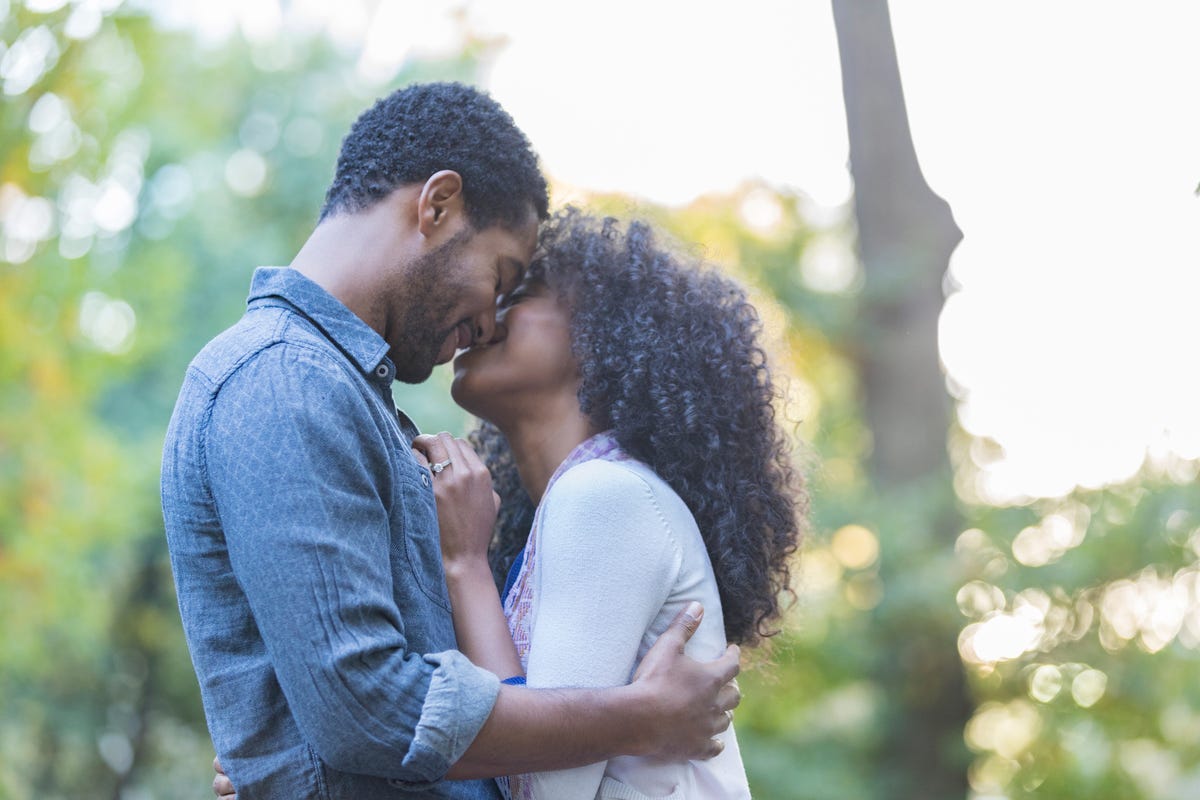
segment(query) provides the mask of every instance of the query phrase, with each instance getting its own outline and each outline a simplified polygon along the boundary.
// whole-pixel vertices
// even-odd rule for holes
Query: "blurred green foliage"
[[[334,164],[340,137],[360,110],[395,83],[436,78],[472,80],[491,43],[469,39],[457,60],[408,64],[388,87],[363,82],[349,57],[318,32],[252,45],[236,37],[215,46],[157,28],[143,13],[119,7],[81,21],[81,3],[40,14],[14,3],[0,30],[0,384],[0,798],[150,798],[206,795],[212,754],[178,618],[158,508],[159,447],[184,367],[202,343],[239,316],[253,266],[289,260],[311,228]],[[865,466],[873,437],[863,421],[854,352],[860,278],[851,263],[833,284],[812,269],[806,254],[851,242],[850,220],[817,222],[802,195],[756,184],[676,210],[639,205],[623,197],[594,197],[598,209],[650,217],[749,284],[763,315],[774,360],[789,389],[782,410],[794,430],[813,496],[813,532],[797,566],[799,600],[763,666],[748,670],[737,726],[756,798],[891,798],[922,780],[888,751],[886,743],[917,729],[946,761],[968,771],[975,796],[1152,798],[1200,796],[1200,687],[1191,671],[1200,657],[1200,501],[1196,465],[1160,457],[1134,483],[1004,509],[971,502],[978,442],[953,432],[954,474],[934,474],[900,491],[874,487]],[[442,373],[422,387],[399,387],[398,401],[425,428],[462,431],[470,422],[450,403]],[[966,727],[922,718],[937,682],[887,677],[944,674],[948,662],[970,682]],[[957,516],[955,536],[945,536],[947,508]]]

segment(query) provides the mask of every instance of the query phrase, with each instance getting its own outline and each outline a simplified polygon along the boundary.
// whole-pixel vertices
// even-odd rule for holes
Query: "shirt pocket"
[[[446,611],[450,612],[450,603],[445,583],[440,547],[435,501],[432,493],[429,474],[422,468],[414,466],[414,474],[406,474],[398,481],[395,513],[401,516],[403,523],[400,543],[414,584],[427,598]]]

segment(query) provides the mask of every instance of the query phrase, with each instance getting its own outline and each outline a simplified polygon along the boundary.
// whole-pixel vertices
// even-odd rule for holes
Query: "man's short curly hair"
[[[684,500],[697,521],[716,574],[728,640],[751,646],[775,632],[783,595],[789,592],[789,562],[802,537],[808,505],[803,478],[793,466],[792,449],[775,416],[776,392],[759,338],[762,323],[742,289],[727,277],[659,244],[649,224],[634,221],[623,227],[613,218],[597,219],[567,208],[543,227],[539,248],[524,281],[548,286],[569,307],[572,350],[581,368],[580,406],[598,428],[612,430],[623,450],[652,467]],[[492,471],[502,502],[493,554],[494,568],[499,574],[526,542],[533,506],[521,488],[510,451],[498,429],[484,422],[471,436]]]
[[[408,85],[379,100],[356,120],[342,143],[335,174],[321,212],[321,220],[338,213],[363,211],[402,185],[424,182],[438,170],[454,170],[462,176],[466,212],[473,227],[480,231],[497,224],[511,228],[526,221],[530,204],[542,220],[548,215],[548,189],[529,141],[505,110],[488,95],[472,87],[453,81]]]

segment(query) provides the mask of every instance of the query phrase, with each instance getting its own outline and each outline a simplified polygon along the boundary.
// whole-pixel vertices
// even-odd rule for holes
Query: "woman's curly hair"
[[[623,228],[614,218],[596,219],[570,207],[554,215],[541,231],[538,252],[525,277],[527,283],[544,284],[566,302],[570,311],[572,349],[581,369],[580,405],[598,429],[612,431],[623,450],[653,468],[682,498],[697,521],[715,571],[728,641],[751,646],[774,633],[783,594],[789,591],[789,557],[798,547],[807,500],[801,476],[793,467],[789,445],[775,418],[776,394],[759,337],[761,321],[741,288],[724,276],[659,244],[649,224],[634,221]],[[527,540],[534,507],[520,485],[508,443],[494,426],[484,422],[470,437],[492,472],[502,502],[493,549],[493,568],[502,576]]]

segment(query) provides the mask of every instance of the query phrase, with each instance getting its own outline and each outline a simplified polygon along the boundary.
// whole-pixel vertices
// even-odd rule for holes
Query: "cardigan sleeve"
[[[544,500],[543,519],[539,535],[535,581],[536,612],[528,656],[527,677],[528,686],[599,688],[625,684],[631,680],[647,630],[666,600],[681,568],[682,554],[651,488],[641,476],[617,463],[594,459],[571,469],[557,480]],[[604,762],[575,769],[535,774],[531,779],[537,800],[592,800],[604,776]]]

